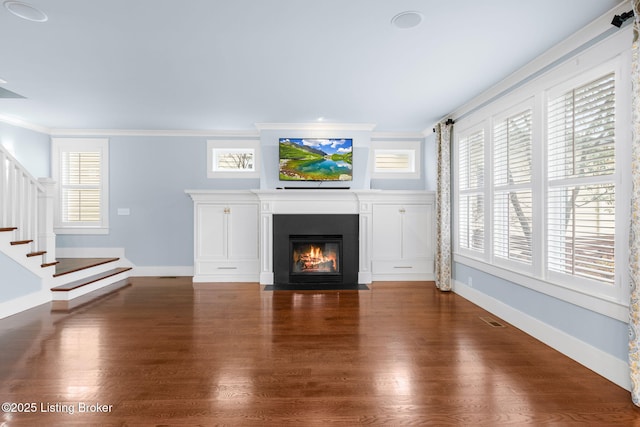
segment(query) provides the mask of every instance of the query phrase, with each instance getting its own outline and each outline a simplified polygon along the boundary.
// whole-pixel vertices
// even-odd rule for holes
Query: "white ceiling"
[[[310,123],[322,116],[327,123],[374,123],[376,131],[420,132],[451,111],[526,64],[534,58],[621,2],[615,0],[154,0],[26,0],[49,15],[46,23],[24,21],[0,7],[0,74],[0,87],[27,97],[23,99],[0,99],[0,116],[50,128],[148,130],[253,130],[255,123]],[[409,10],[420,11],[425,17],[420,27],[400,31],[389,23],[394,14]]]

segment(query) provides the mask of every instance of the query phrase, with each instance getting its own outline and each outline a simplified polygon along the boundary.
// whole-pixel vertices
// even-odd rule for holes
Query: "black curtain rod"
[[[633,17],[634,13],[632,9],[631,11],[624,13],[620,15],[615,15],[611,23],[613,25],[619,28],[620,28],[625,21]]]
[[[445,125],[451,125],[455,124],[455,121],[453,119],[449,118],[445,123]],[[434,133],[436,132],[436,128],[434,128],[432,129]]]

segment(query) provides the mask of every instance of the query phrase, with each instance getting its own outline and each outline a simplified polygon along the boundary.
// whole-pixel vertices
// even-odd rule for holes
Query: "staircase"
[[[39,290],[33,291],[34,286],[17,297],[13,298],[0,294],[0,318],[6,317],[43,303],[53,301],[53,308],[69,309],[123,286],[127,285],[131,267],[125,266],[119,258],[63,259],[56,259],[55,236],[53,229],[53,202],[55,183],[49,179],[36,179],[0,145],[0,253],[16,262],[16,275],[21,266],[33,275],[31,282],[39,283]],[[0,286],[14,286],[10,281],[12,271],[1,271],[0,276]],[[14,283],[19,287],[21,283]]]

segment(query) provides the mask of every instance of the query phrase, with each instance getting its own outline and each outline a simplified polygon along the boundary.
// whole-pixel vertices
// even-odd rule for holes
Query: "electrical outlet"
[[[468,282],[468,286],[471,287],[473,286],[473,281],[471,276],[469,276],[467,282]]]

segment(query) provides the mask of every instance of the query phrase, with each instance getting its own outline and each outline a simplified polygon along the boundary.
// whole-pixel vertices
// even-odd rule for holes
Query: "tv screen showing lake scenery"
[[[306,138],[279,138],[279,175],[281,181],[352,181],[352,139],[328,139]]]

